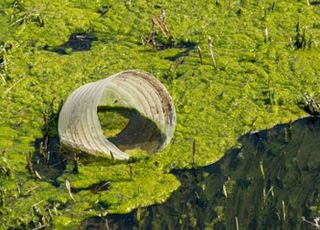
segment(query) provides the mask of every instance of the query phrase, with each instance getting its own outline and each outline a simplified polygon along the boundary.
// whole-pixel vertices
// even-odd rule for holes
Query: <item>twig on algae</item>
[[[26,76],[25,74],[23,77],[18,80],[10,87],[4,92],[4,95],[8,94],[11,90],[23,80],[27,77]]]
[[[212,39],[209,35],[208,37],[208,45],[209,53],[211,57],[213,66],[216,67],[217,67],[215,57],[213,50],[213,44]]]

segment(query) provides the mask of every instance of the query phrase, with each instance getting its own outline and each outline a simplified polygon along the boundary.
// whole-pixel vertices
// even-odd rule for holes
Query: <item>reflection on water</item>
[[[201,169],[176,171],[175,173],[182,183],[180,189],[174,193],[166,203],[136,210],[128,215],[109,215],[105,218],[92,218],[83,222],[83,226],[87,229],[230,229],[317,229],[320,213],[320,119],[305,118],[288,125],[280,125],[268,130],[247,134],[241,137],[239,141],[243,146],[239,149],[233,149],[226,153],[225,157],[217,163]]]

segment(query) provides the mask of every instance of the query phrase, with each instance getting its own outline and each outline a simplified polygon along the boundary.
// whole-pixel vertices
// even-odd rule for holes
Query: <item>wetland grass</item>
[[[269,31],[268,27],[265,27],[264,32],[264,40],[266,44],[269,40]]]
[[[196,166],[195,165],[195,161],[196,151],[196,140],[193,140],[192,147],[192,167]]]
[[[216,68],[217,66],[215,56],[213,50],[213,42],[211,37],[209,35],[208,38],[208,50],[212,63],[212,65]]]
[[[74,197],[72,193],[71,185],[69,181],[69,180],[66,179],[65,182],[65,186],[68,192],[70,198],[74,201],[75,201]]]
[[[236,230],[237,230],[241,229],[239,227],[239,223],[238,218],[239,217],[235,216],[235,224]]]
[[[200,47],[201,46],[197,46],[197,50],[200,60],[201,65],[203,65],[203,62],[202,51]]]

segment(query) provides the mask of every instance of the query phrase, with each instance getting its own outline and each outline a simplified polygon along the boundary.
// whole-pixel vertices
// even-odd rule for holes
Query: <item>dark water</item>
[[[166,203],[139,209],[125,215],[109,215],[103,218],[99,217],[90,218],[83,222],[83,228],[88,229],[318,229],[320,210],[320,120],[313,118],[304,118],[287,125],[278,125],[271,129],[245,135],[240,138],[241,148],[230,150],[219,162],[204,168],[188,170],[180,170],[174,172],[182,184],[179,190],[173,193]]]
[[[65,43],[59,46],[55,47],[45,47],[45,50],[55,52],[64,55],[64,54],[68,54],[68,50],[69,48],[71,53],[72,52],[88,51],[92,48],[92,43],[97,40],[96,36],[94,34],[90,33],[73,33],[69,38],[69,40]]]

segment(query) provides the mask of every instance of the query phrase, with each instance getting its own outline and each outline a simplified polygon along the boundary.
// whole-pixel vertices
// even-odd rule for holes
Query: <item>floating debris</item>
[[[66,149],[75,152],[84,152],[89,154],[117,159],[128,159],[129,155],[121,150],[128,149],[142,149],[151,153],[156,152],[162,149],[169,143],[173,136],[176,123],[176,114],[172,99],[165,87],[155,78],[146,72],[129,70],[114,75],[102,80],[82,86],[77,89],[69,96],[60,113],[58,126],[61,145]],[[117,136],[108,139],[104,135],[98,118],[97,111],[99,106],[124,110],[135,110],[137,114],[129,116],[129,123]]]

